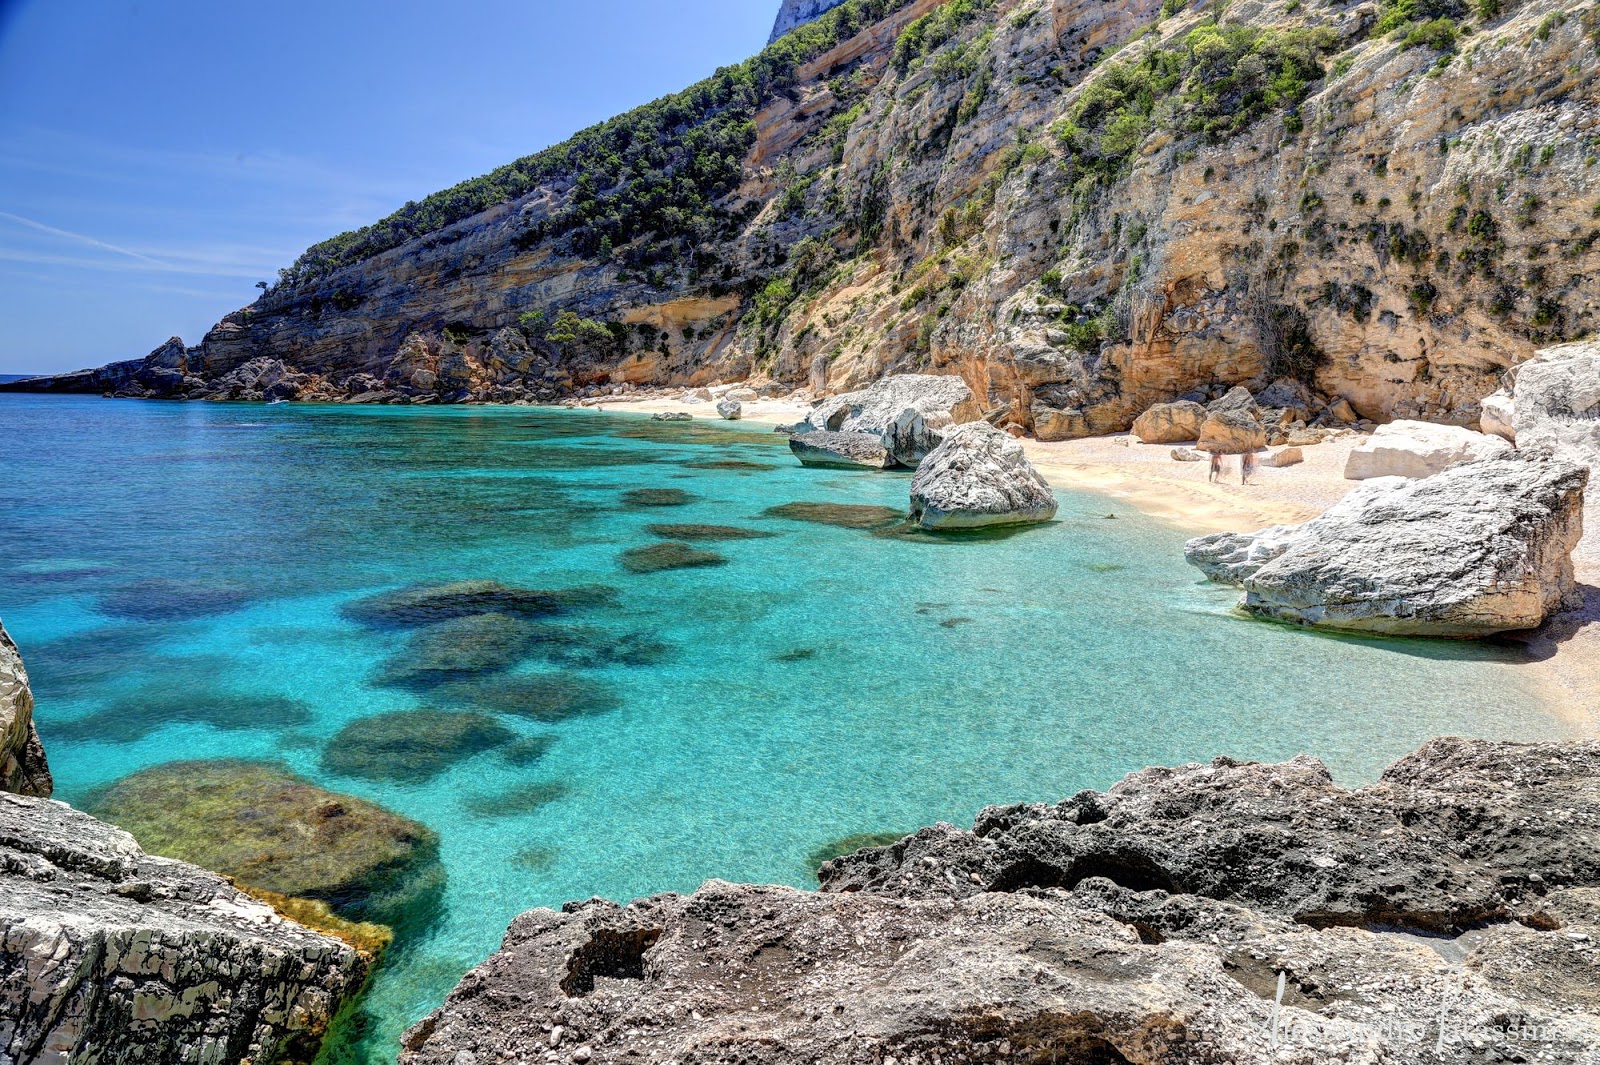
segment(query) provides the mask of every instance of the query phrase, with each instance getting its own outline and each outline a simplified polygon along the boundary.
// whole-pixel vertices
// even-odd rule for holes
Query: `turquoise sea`
[[[1323,637],[1234,616],[1235,592],[1202,583],[1182,559],[1183,533],[1099,497],[1064,493],[1058,522],[1017,534],[939,541],[762,515],[793,501],[905,507],[908,476],[800,469],[780,438],[758,428],[562,410],[211,406],[0,395],[0,616],[26,655],[61,800],[80,803],[98,786],[166,760],[220,757],[278,759],[328,787],[372,799],[437,830],[448,875],[444,914],[377,978],[361,1043],[338,1056],[392,1062],[398,1036],[494,947],[518,911],[573,899],[690,890],[707,878],[809,885],[808,851],[842,836],[970,820],[987,803],[1059,799],[1152,763],[1318,754],[1349,784],[1372,780],[1386,763],[1439,733],[1530,739],[1564,734],[1534,700],[1516,648]],[[547,590],[602,583],[618,589],[616,603],[562,619],[566,652],[531,656],[511,667],[599,697],[588,712],[546,722],[503,713],[505,728],[550,744],[537,760],[484,752],[431,779],[372,781],[325,770],[322,748],[347,722],[376,713],[442,706],[459,695],[393,684],[396,658],[413,634],[360,625],[340,608],[387,589],[469,578]],[[664,542],[649,525],[709,522],[775,535],[694,545],[727,558],[717,567],[633,573],[618,562],[623,552]],[[638,489],[681,490],[683,498],[627,496]]]

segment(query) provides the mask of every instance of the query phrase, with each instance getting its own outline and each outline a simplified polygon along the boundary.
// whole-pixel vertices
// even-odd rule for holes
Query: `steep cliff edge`
[[[1594,973],[1600,924],[1600,744],[1523,746],[1440,739],[1392,767],[1373,787],[1338,789],[1321,763],[1305,757],[1277,766],[1230,762],[1140,771],[1105,793],[1086,792],[1061,804],[987,808],[969,833],[944,824],[822,866],[822,893],[711,882],[690,896],[666,895],[621,906],[597,900],[521,915],[498,952],[465,978],[441,1008],[407,1034],[404,1065],[494,1060],[820,1062],[1079,1062],[1099,1065],[1229,1063],[1412,1065],[1498,1061],[1589,1062],[1600,1033],[1600,982]]]
[[[44,748],[33,720],[33,699],[26,671],[15,644],[0,624],[0,791],[48,798],[54,788]]]
[[[844,0],[784,0],[774,24],[768,43],[774,42],[797,27],[815,19],[844,2]]]
[[[196,348],[170,342],[147,360],[11,388],[243,399],[272,397],[400,402],[549,399],[590,387],[751,379],[839,392],[900,370],[961,374],[996,422],[1058,438],[1123,429],[1147,406],[1199,386],[1301,377],[1369,417],[1473,422],[1504,371],[1543,345],[1592,332],[1600,309],[1583,280],[1600,268],[1600,108],[1595,91],[1600,20],[1593,0],[1398,0],[1088,3],[1078,0],[848,0],[708,81],[310,250],[255,305],[228,316]]]

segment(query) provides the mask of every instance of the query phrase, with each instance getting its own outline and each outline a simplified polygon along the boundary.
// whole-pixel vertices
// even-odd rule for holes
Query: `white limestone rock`
[[[946,433],[943,442],[923,461],[911,483],[911,518],[928,530],[954,530],[1046,522],[1054,518],[1058,507],[1053,491],[1028,460],[1022,445],[1007,434],[981,421],[960,425]]]
[[[877,435],[868,433],[853,433],[821,431],[797,434],[791,437],[789,442],[792,453],[807,467],[831,468],[858,468],[885,469],[894,467],[896,463]]]
[[[1225,533],[1195,539],[1186,546],[1186,558],[1211,579],[1243,586],[1242,608],[1256,616],[1332,629],[1412,636],[1478,637],[1539,627],[1550,614],[1582,605],[1570,558],[1583,533],[1583,495],[1590,476],[1585,467],[1511,453],[1495,459],[1462,465],[1422,480],[1391,478],[1369,481],[1319,518],[1298,526],[1272,528],[1256,534]]]
[[[1511,445],[1502,438],[1460,427],[1413,421],[1397,421],[1378,428],[1367,442],[1352,450],[1347,460],[1345,478],[1355,480],[1394,476],[1413,478],[1426,478],[1460,464],[1495,457],[1511,450]]]
[[[1519,446],[1548,448],[1559,458],[1592,467],[1600,463],[1600,341],[1588,341],[1546,349],[1516,370],[1514,393],[1514,433]]]
[[[810,413],[801,431],[862,432],[876,434],[899,465],[914,467],[940,443],[943,431],[957,424],[978,420],[982,415],[981,406],[961,378],[947,375],[896,375],[882,379],[866,389],[833,397],[822,402]]]

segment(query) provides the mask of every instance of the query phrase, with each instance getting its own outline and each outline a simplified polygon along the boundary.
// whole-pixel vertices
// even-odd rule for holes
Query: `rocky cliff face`
[[[1541,1060],[1578,1065],[1600,1040],[1596,939],[1600,934],[1600,745],[1523,746],[1439,740],[1391,768],[1377,785],[1351,792],[1335,787],[1322,763],[1304,757],[1280,766],[1219,762],[1135,773],[1106,794],[1087,792],[1063,803],[986,809],[969,833],[944,824],[822,866],[822,894],[710,882],[691,896],[666,895],[621,907],[598,900],[519,916],[498,953],[463,980],[444,1006],[410,1032],[401,1062],[574,1061],[883,1062],[1296,1063],[1354,1062],[1389,1065]]]
[[[15,644],[0,624],[0,791],[47,798],[54,788],[44,748],[33,720],[33,700],[27,674]]]
[[[195,348],[165,347],[143,363],[26,386],[245,399],[271,395],[395,402],[546,399],[586,388],[746,379],[841,392],[899,370],[961,374],[998,423],[1057,438],[1126,428],[1146,406],[1201,387],[1299,376],[1368,417],[1473,422],[1504,371],[1543,345],[1593,331],[1600,308],[1585,281],[1600,265],[1600,133],[1594,0],[1385,0],[1091,3],[1073,0],[849,0],[785,37],[750,65],[427,203],[315,249],[254,306],[228,316]]]
[[[828,11],[840,5],[845,0],[784,0],[776,20],[768,43],[775,41],[792,30],[819,17]]]

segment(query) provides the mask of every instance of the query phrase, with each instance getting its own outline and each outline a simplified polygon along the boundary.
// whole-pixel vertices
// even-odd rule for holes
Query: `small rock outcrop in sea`
[[[166,763],[124,778],[97,795],[91,812],[128,830],[149,850],[234,877],[247,886],[291,897],[323,901],[346,920],[370,921],[392,927],[425,925],[433,917],[445,875],[438,859],[438,837],[432,830],[365,800],[328,791],[275,764],[222,760]]]
[[[370,960],[348,944],[300,926],[217,875],[185,863],[146,855],[129,834],[61,804],[43,799],[0,795],[0,1061],[22,1063],[111,1061],[172,1065],[195,1062],[310,1063],[340,1005],[360,991]]]
[[[1185,557],[1211,579],[1243,586],[1242,608],[1257,616],[1333,629],[1420,636],[1477,637],[1538,627],[1550,614],[1581,605],[1570,555],[1582,537],[1584,493],[1590,472],[1570,463],[1515,454],[1461,466],[1422,480],[1381,479],[1368,482],[1323,515],[1300,526],[1271,528],[1255,534],[1222,533],[1190,540]]]
[[[1133,422],[1132,434],[1145,444],[1168,444],[1194,442],[1198,439],[1207,414],[1206,409],[1197,402],[1181,400],[1171,403],[1155,404]]]
[[[878,434],[863,432],[840,432],[821,430],[794,434],[789,441],[791,452],[807,467],[888,469],[899,465]]]
[[[954,530],[1046,522],[1053,519],[1059,507],[1052,489],[1028,460],[1022,445],[1013,437],[983,422],[971,422],[946,431],[943,442],[920,463],[911,485],[911,519],[928,530]]]
[[[1350,792],[1335,786],[1324,764],[1304,756],[1282,765],[1218,762],[1134,773],[1106,793],[1084,792],[1066,802],[986,808],[969,832],[943,825],[823,864],[820,893],[710,881],[692,896],[664,895],[623,906],[597,900],[523,914],[513,922],[501,950],[465,978],[442,1007],[407,1033],[402,1065],[440,1065],[555,1056],[561,1061],[930,1062],[1228,1063],[1460,1065],[1473,1041],[1492,1045],[1501,1059],[1580,1063],[1600,1041],[1600,983],[1593,978],[1600,933],[1600,854],[1587,839],[1600,825],[1600,743],[1526,746],[1440,739],[1391,767],[1375,785]]]
[[[54,788],[45,751],[33,718],[34,701],[23,661],[14,642],[0,624],[0,791],[47,798]]]
[[[898,464],[913,468],[938,445],[946,428],[982,418],[982,406],[962,379],[956,376],[907,374],[887,377],[864,389],[823,400],[810,414],[797,432],[820,432],[868,433],[876,436]]]
[[[1358,480],[1392,476],[1425,478],[1460,464],[1496,457],[1511,450],[1511,445],[1500,437],[1457,426],[1410,421],[1397,421],[1378,428],[1367,441],[1350,452],[1344,473],[1345,479]]]

